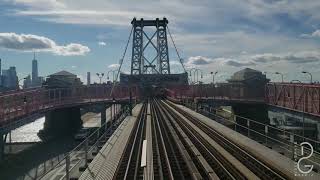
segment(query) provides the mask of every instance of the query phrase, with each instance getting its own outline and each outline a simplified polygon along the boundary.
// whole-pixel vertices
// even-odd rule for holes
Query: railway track
[[[237,145],[226,138],[211,127],[206,124],[205,123],[200,121],[190,114],[180,109],[175,106],[170,102],[167,103],[167,104],[185,117],[211,137],[214,141],[218,143],[232,155],[235,157],[243,164],[247,167],[255,174],[261,179],[267,179],[265,180],[274,179],[288,179],[288,177],[280,172],[278,172],[262,162],[259,158],[253,156],[245,150],[241,148]]]
[[[117,169],[114,179],[148,179],[151,177],[156,180],[171,179],[187,180],[192,179],[285,179],[289,178],[273,169],[229,140],[209,126],[185,111],[166,101],[152,99],[144,104],[136,122],[134,130],[131,134],[129,140]],[[146,160],[153,169],[149,172],[141,164],[143,157],[143,140],[149,139],[148,146],[152,146],[152,155]],[[146,133],[146,128],[151,128],[151,133]],[[147,122],[147,115],[151,116]]]
[[[144,104],[140,113],[138,117],[138,121],[135,125],[135,131],[133,131],[131,135],[125,151],[122,158],[121,157],[121,162],[117,170],[117,171],[116,175],[114,179],[135,179],[133,180],[139,179],[143,179],[143,174],[141,170],[140,164],[141,158],[140,160],[142,144],[145,133],[145,123],[147,112],[147,108],[146,104]]]

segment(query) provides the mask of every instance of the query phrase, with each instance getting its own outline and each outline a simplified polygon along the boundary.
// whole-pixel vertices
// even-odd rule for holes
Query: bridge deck
[[[133,116],[129,116],[125,118],[125,119],[114,133],[103,147],[99,152],[92,162],[80,177],[79,179],[82,180],[95,179],[100,180],[112,179],[116,171],[118,164],[119,163],[131,132],[132,131],[138,115],[142,107],[142,104],[138,104],[133,110]]]
[[[249,152],[256,157],[258,157],[263,160],[267,164],[271,164],[276,169],[280,172],[286,174],[292,179],[303,179],[303,177],[297,176],[294,175],[295,166],[295,162],[273,150],[270,149],[251,139],[218,123],[209,118],[198,113],[184,106],[175,104],[178,107],[186,111],[191,114],[195,117],[202,120],[205,123],[213,128],[217,131],[222,134],[227,138],[234,142],[239,146],[244,148],[248,150],[247,152]],[[309,177],[312,179],[320,179],[320,175],[316,173],[312,173],[315,175]]]

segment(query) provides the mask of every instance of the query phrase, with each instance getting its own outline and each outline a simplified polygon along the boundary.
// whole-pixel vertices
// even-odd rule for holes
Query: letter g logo
[[[299,145],[301,145],[301,156],[305,155],[304,154],[304,146],[302,145],[306,145],[310,147],[311,151],[309,155],[305,157],[303,157],[298,160],[297,167],[299,171],[300,172],[304,174],[307,174],[311,172],[313,168],[313,165],[302,165],[306,168],[308,168],[310,169],[305,171],[300,168],[301,162],[301,161],[305,159],[309,159],[313,154],[313,147],[310,143],[306,142],[303,142]]]

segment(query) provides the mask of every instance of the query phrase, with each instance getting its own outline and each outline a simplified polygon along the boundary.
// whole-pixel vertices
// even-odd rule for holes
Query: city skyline
[[[205,0],[200,2],[184,1],[154,1],[150,3],[143,3],[138,7],[134,6],[135,2],[123,0],[119,2],[96,0],[89,3],[83,0],[77,2],[49,0],[6,0],[0,3],[1,14],[0,19],[5,25],[0,32],[0,57],[2,61],[2,68],[6,69],[12,66],[16,66],[19,78],[24,77],[30,73],[30,64],[33,55],[33,51],[37,51],[37,58],[39,65],[39,73],[45,76],[63,70],[69,71],[78,75],[85,84],[86,80],[86,72],[92,72],[91,82],[100,82],[95,72],[106,72],[111,69],[115,69],[124,49],[125,44],[130,32],[131,26],[130,22],[133,17],[151,19],[164,16],[168,18],[170,30],[187,67],[195,67],[203,69],[207,74],[204,80],[208,82],[211,78],[210,72],[219,71],[215,81],[222,81],[228,78],[235,72],[247,67],[268,72],[267,77],[274,81],[281,81],[281,77],[273,73],[279,71],[283,72],[286,81],[297,79],[305,82],[309,82],[309,77],[301,72],[306,71],[313,73],[314,81],[319,81],[320,75],[318,71],[320,56],[318,50],[320,46],[320,26],[318,22],[320,14],[317,10],[320,6],[320,2],[308,1],[301,2],[297,1],[264,1],[260,0],[240,1],[229,0],[225,1],[213,1]],[[171,44],[169,56],[173,72],[182,72]],[[131,48],[127,53],[123,71],[127,72],[129,68]],[[173,11],[176,7],[180,8],[179,12]],[[151,7],[161,7],[156,9]]]

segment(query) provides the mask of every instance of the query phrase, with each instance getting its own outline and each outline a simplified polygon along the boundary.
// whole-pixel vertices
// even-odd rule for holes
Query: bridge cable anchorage
[[[169,35],[174,47],[180,62],[184,70],[185,73],[186,71],[185,67],[182,61],[182,58],[181,58],[177,48],[174,41],[172,36],[168,25],[167,26],[167,27]]]
[[[128,48],[128,44],[129,45],[133,30],[133,28],[132,26],[130,33],[130,34],[127,41],[124,52],[122,56],[122,57],[119,62],[119,66],[116,76],[116,80],[118,79],[120,72],[123,62],[124,59]],[[115,84],[116,83],[113,83],[112,88],[110,94],[110,96],[112,96]]]

